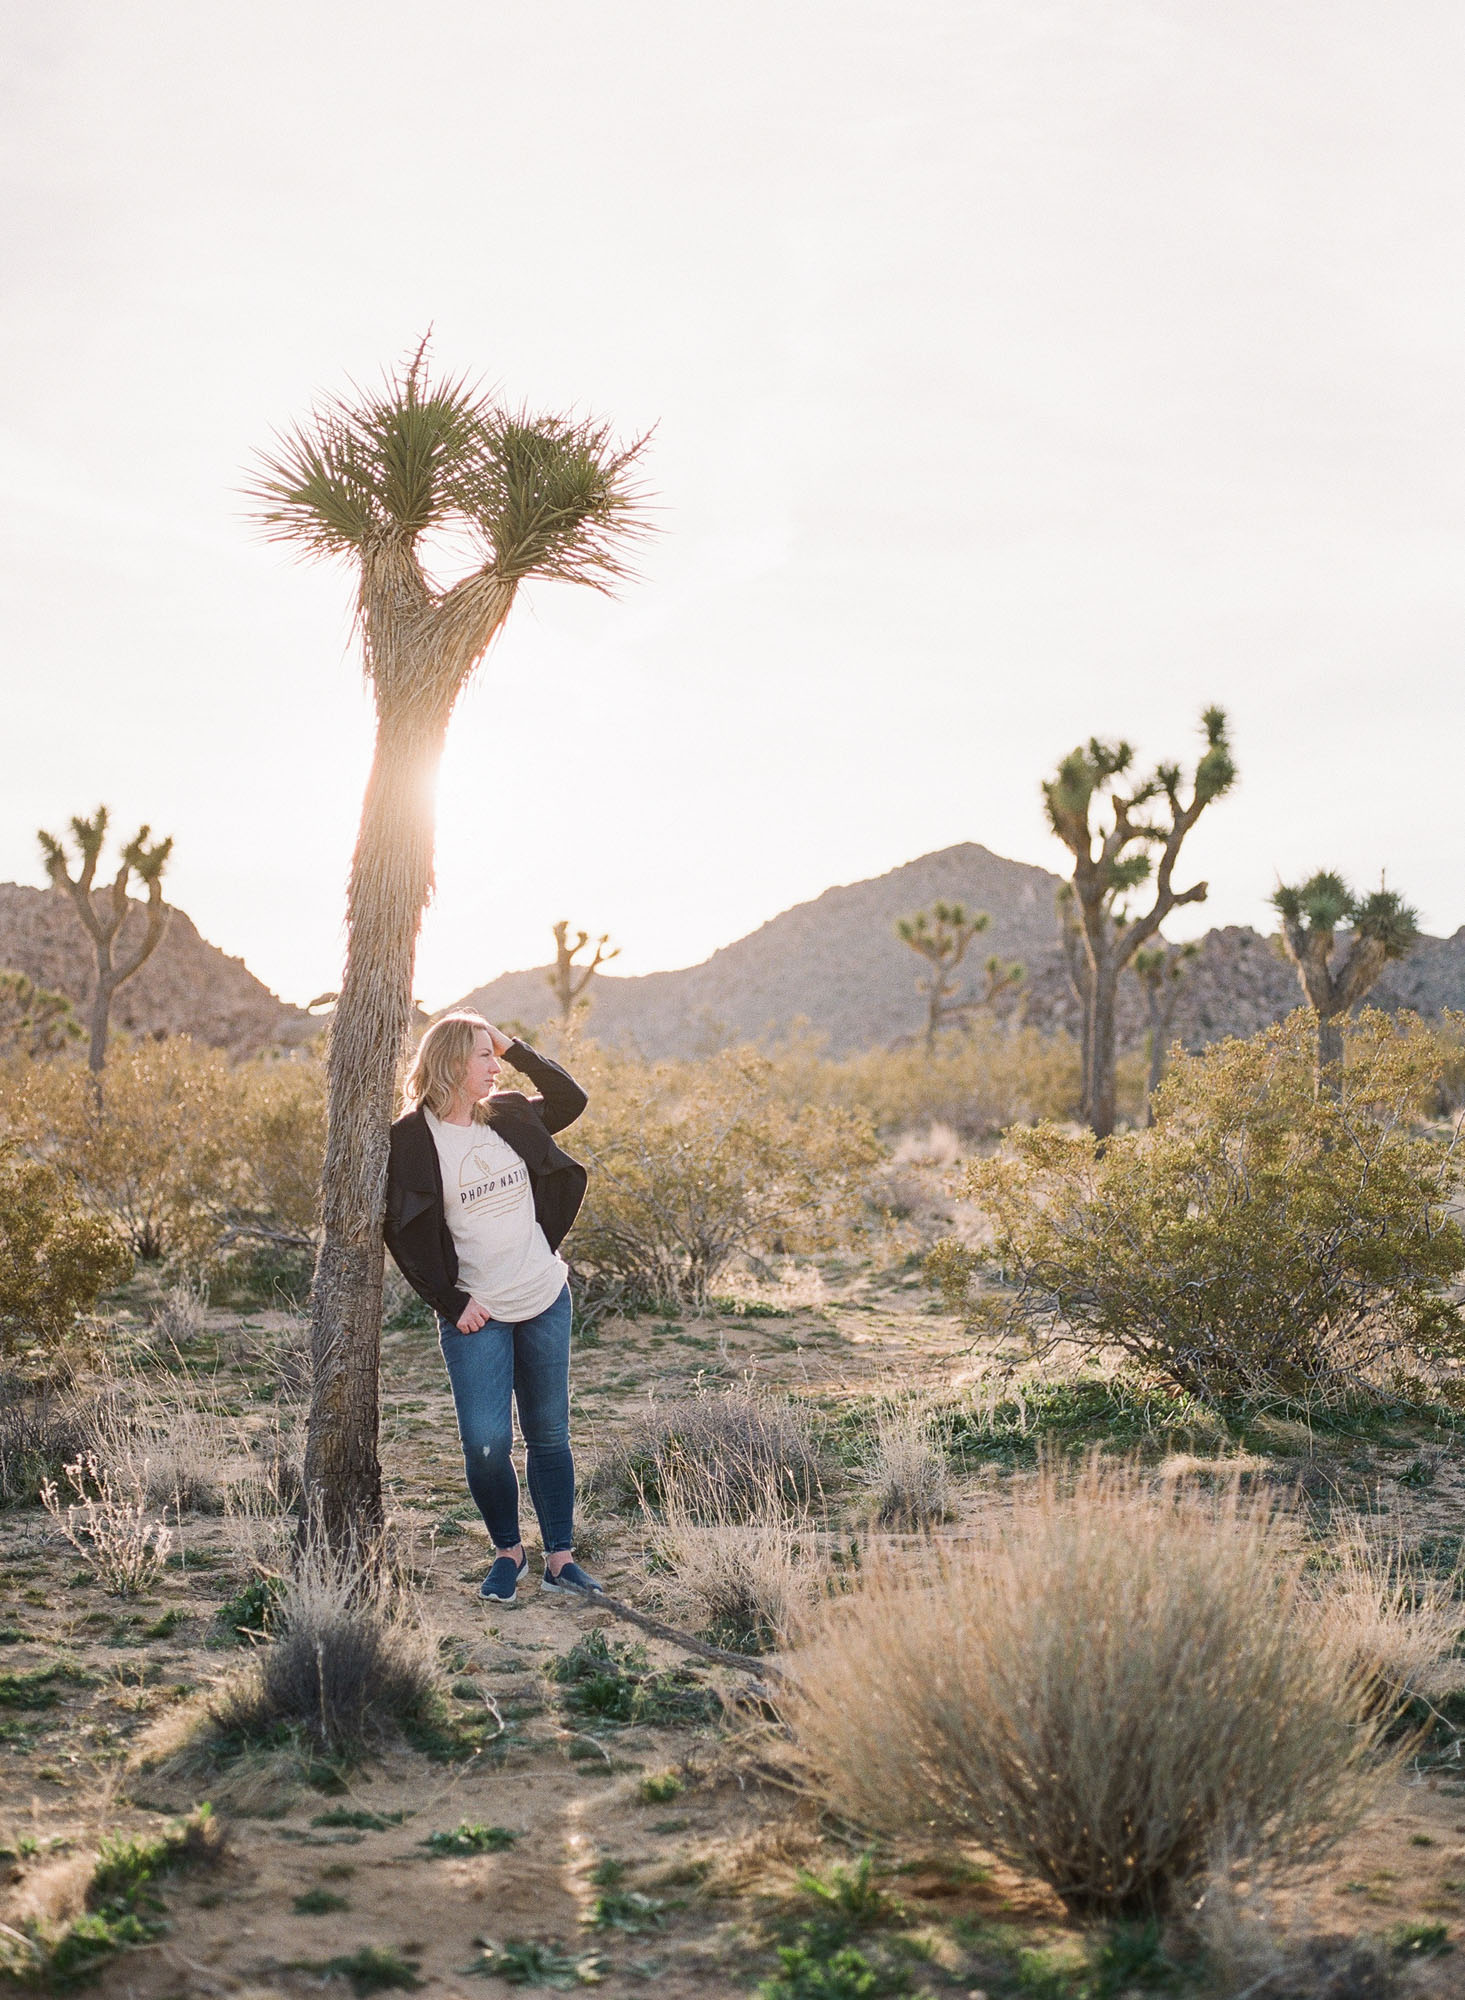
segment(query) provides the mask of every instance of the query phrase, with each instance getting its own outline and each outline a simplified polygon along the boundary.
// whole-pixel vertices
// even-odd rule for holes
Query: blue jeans
[[[514,1324],[490,1320],[474,1334],[464,1334],[439,1314],[440,1344],[452,1388],[469,1489],[497,1549],[510,1551],[520,1543],[519,1485],[512,1454],[512,1406],[515,1401],[526,1450],[528,1483],[546,1554],[572,1549],[575,1468],[569,1442],[568,1378],[572,1306],[568,1284],[549,1308],[530,1320]]]

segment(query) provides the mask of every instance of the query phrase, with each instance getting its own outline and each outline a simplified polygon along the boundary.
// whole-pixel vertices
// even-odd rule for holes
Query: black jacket
[[[446,1217],[439,1155],[422,1107],[416,1108],[391,1126],[384,1233],[386,1244],[402,1274],[418,1295],[455,1324],[471,1301],[457,1286],[458,1259]],[[558,1248],[581,1207],[587,1184],[587,1169],[557,1147],[551,1135],[572,1123],[586,1109],[587,1095],[559,1065],[516,1040],[504,1058],[536,1084],[540,1095],[531,1098],[519,1092],[495,1093],[488,1101],[488,1125],[521,1156],[529,1170],[536,1216],[552,1251]]]

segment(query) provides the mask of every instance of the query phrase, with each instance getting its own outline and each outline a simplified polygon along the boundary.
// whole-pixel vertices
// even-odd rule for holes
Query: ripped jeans
[[[519,1485],[512,1454],[512,1406],[515,1402],[526,1451],[528,1484],[546,1554],[572,1549],[575,1468],[569,1442],[568,1381],[572,1308],[568,1284],[553,1304],[531,1320],[513,1324],[490,1320],[476,1333],[466,1334],[438,1315],[440,1344],[452,1388],[469,1489],[497,1550],[509,1550],[520,1544]]]

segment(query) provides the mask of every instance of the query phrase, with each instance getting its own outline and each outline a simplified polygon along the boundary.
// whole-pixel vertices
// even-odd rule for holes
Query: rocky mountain
[[[921,961],[894,935],[894,921],[940,898],[989,912],[992,926],[971,948],[977,965],[991,952],[1032,963],[1053,951],[1055,876],[968,842],[921,858],[877,878],[829,889],[810,902],[795,906],[694,967],[633,977],[597,977],[593,985],[593,1032],[599,1040],[654,1056],[690,1055],[730,1040],[768,1040],[803,1020],[826,1038],[832,1054],[883,1044],[919,1025],[922,1015],[915,984]],[[533,1027],[554,1014],[554,1003],[543,968],[505,974],[456,1003]]]
[[[896,920],[943,897],[990,913],[992,923],[970,952],[976,969],[990,953],[1023,960],[1029,975],[1016,1003],[1024,1017],[1043,1030],[1078,1028],[1078,1008],[1057,944],[1054,906],[1060,878],[1040,868],[1010,861],[968,842],[925,856],[877,878],[836,888],[787,911],[694,967],[636,977],[596,976],[590,1029],[599,1040],[656,1057],[691,1055],[731,1040],[769,1041],[803,1023],[825,1037],[831,1055],[885,1044],[919,1030],[925,1015],[916,984],[922,962],[893,934]],[[1209,932],[1188,966],[1171,1032],[1191,1048],[1230,1034],[1247,1035],[1289,1013],[1301,1002],[1296,973],[1269,937],[1235,925]],[[1378,1004],[1436,1014],[1446,1007],[1465,1008],[1465,932],[1450,939],[1425,938],[1405,962],[1389,969],[1372,996]],[[554,1004],[544,967],[505,974],[454,1003],[531,1029],[553,1016]],[[1142,1043],[1147,1022],[1138,982],[1126,977],[1121,986],[1120,1040],[1126,1047]]]
[[[111,1015],[113,1027],[135,1035],[186,1035],[242,1058],[278,1044],[297,1044],[319,1030],[320,1023],[274,996],[242,963],[204,940],[185,913],[173,908],[161,943],[139,971],[118,990]],[[0,969],[22,971],[40,986],[66,994],[85,1021],[95,985],[92,946],[65,891],[0,883]],[[117,948],[125,952],[144,929],[143,904],[132,903]]]

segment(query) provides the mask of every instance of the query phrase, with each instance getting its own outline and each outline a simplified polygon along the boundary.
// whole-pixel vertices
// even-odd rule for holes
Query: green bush
[[[1437,1084],[1442,1052],[1434,1035],[1410,1016],[1398,1023],[1371,1010],[1349,1034],[1341,1102],[1315,1095],[1312,1015],[1302,1012],[1246,1041],[1230,1040],[1176,1061],[1155,1099],[1155,1126],[1105,1143],[1051,1126],[1010,1134],[1005,1153],[968,1168],[965,1191],[994,1225],[990,1251],[985,1257],[948,1241],[934,1251],[927,1270],[970,1316],[1026,1333],[1038,1346],[1065,1340],[1089,1351],[1115,1347],[1198,1398],[1329,1395],[1404,1386],[1421,1372],[1465,1358],[1465,1313],[1447,1290],[1465,1266],[1465,1233],[1448,1209],[1462,1172],[1452,1149],[1421,1128],[1419,1110]],[[972,1299],[969,1282],[985,1262],[997,1267],[1010,1289]]]
[[[776,1063],[750,1049],[730,1049],[699,1064],[642,1064],[585,1046],[571,1060],[590,1093],[592,1107],[574,1133],[574,1149],[591,1169],[590,1191],[573,1239],[577,1265],[628,1303],[703,1306],[718,1277],[739,1254],[766,1255],[828,1246],[845,1238],[855,1212],[860,1185],[881,1154],[867,1118],[841,1104],[791,1103]]]
[[[74,1328],[78,1316],[93,1309],[101,1295],[127,1279],[133,1262],[113,1227],[83,1209],[55,1170],[8,1147],[0,1150],[0,1352],[17,1353],[37,1343],[58,1346]]]

